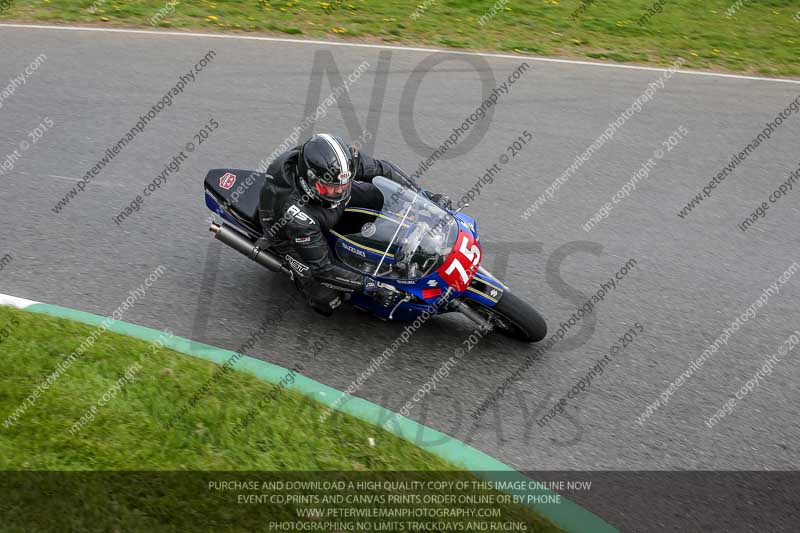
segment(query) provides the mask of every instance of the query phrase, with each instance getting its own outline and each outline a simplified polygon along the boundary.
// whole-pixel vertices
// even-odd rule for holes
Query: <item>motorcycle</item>
[[[355,206],[346,207],[341,220],[325,236],[336,258],[348,268],[371,277],[384,289],[378,293],[353,292],[349,298],[352,305],[385,320],[411,321],[449,312],[460,312],[485,331],[494,331],[525,342],[538,342],[547,336],[546,322],[535,309],[514,294],[481,265],[482,255],[476,220],[460,211],[448,210],[431,201],[410,183],[407,187],[383,177],[376,177],[372,183],[383,195],[383,206],[379,209]],[[208,208],[223,220],[211,223],[210,230],[216,239],[272,271],[293,275],[292,269],[305,267],[290,256],[280,257],[270,246],[260,222],[258,210],[261,190],[268,174],[236,169],[213,169],[204,177],[205,201]],[[275,226],[289,221],[283,217]]]

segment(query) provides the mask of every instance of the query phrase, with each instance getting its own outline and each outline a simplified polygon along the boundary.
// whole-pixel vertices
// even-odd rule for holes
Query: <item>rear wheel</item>
[[[547,325],[542,316],[531,306],[511,292],[506,291],[494,307],[489,307],[474,301],[468,301],[469,306],[489,320],[498,332],[515,339],[527,342],[539,342],[547,336]]]

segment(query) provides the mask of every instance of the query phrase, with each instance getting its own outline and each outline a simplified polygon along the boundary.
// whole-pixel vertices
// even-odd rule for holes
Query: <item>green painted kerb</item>
[[[394,418],[396,422],[388,431],[488,481],[493,481],[491,473],[504,481],[528,481],[527,477],[501,462],[458,440],[386,409],[379,405],[357,397],[347,396],[348,400],[339,405],[336,398],[345,393],[298,374],[293,384],[287,386],[328,406],[374,425],[376,421]],[[602,533],[619,532],[616,528],[574,503],[562,497],[560,504],[529,504],[531,508],[569,533]],[[168,348],[181,353],[216,363],[221,365],[234,356],[235,352],[174,336],[164,344]],[[246,356],[237,359],[232,368],[248,372],[270,383],[277,383],[289,372],[286,368]],[[46,304],[36,303],[24,308],[28,311],[73,320],[94,326],[98,326],[108,319],[97,315],[67,308]],[[150,342],[154,341],[163,335],[161,331],[120,321],[111,321],[108,330]],[[413,436],[422,434],[438,443],[434,445],[414,442]],[[534,491],[535,494],[552,495],[551,491]],[[521,495],[530,491],[517,491]],[[512,495],[516,491],[506,491]]]

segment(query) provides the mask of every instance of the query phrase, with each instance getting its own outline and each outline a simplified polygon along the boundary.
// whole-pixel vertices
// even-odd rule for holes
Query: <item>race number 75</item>
[[[469,234],[462,232],[459,236],[459,243],[450,263],[441,274],[447,283],[453,286],[460,291],[466,289],[474,271],[479,264],[481,259],[481,252],[480,247]]]

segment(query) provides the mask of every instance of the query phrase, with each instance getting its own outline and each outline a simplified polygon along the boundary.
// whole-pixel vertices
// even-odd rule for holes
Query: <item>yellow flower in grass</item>
[[[207,18],[208,21],[217,21],[218,19],[218,17],[213,15],[209,15]]]
[[[111,20],[107,17],[101,17],[101,19],[99,20],[104,21],[109,21]]]
[[[720,50],[715,48],[712,49],[712,54],[717,55],[720,53]]]
[[[344,33],[348,31],[344,28],[340,27],[335,27],[330,30],[334,32],[335,33]]]
[[[699,57],[699,54],[698,54],[694,52],[690,52],[690,56],[691,55],[695,57]]]

